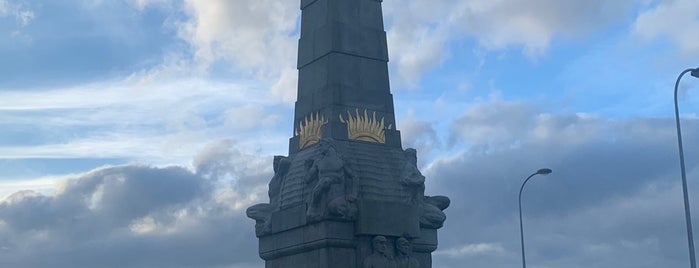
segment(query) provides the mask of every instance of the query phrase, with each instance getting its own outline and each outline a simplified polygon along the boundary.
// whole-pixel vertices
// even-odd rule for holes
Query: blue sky
[[[300,14],[297,1],[259,0],[90,0],[66,1],[0,0],[0,200],[0,266],[16,267],[263,267],[256,255],[252,221],[243,216],[246,206],[265,201],[267,184],[272,174],[272,156],[287,153],[296,87],[296,54]],[[683,267],[687,262],[671,90],[679,72],[699,65],[699,2],[692,0],[533,0],[388,0],[383,3],[389,44],[391,85],[404,146],[417,148],[422,172],[427,176],[427,193],[449,195],[452,201],[446,226],[440,232],[440,248],[435,254],[435,267],[510,267],[520,264],[515,196],[522,179],[540,167],[551,167],[555,173],[531,182],[525,193],[530,267]],[[681,84],[681,103],[691,195],[699,196],[699,120],[699,80],[686,75]]]

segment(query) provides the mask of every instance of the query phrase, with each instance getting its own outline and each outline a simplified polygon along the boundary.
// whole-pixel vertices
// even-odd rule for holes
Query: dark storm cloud
[[[454,123],[451,136],[454,143],[470,145],[471,149],[451,158],[438,160],[425,172],[430,182],[428,192],[449,195],[452,200],[445,229],[441,232],[439,267],[511,267],[519,264],[519,234],[517,212],[517,194],[523,180],[539,168],[550,167],[555,173],[545,177],[537,177],[528,183],[523,196],[528,255],[531,264],[540,267],[678,267],[685,264],[687,259],[677,150],[674,121],[670,118],[654,119],[644,118],[612,120],[582,114],[554,115],[541,113],[529,104],[496,100],[473,107]],[[695,138],[699,133],[699,125],[696,119],[684,119],[684,128],[690,184],[696,183],[699,146]],[[697,187],[692,187],[694,196],[698,195]]]
[[[101,168],[65,181],[61,185],[54,196],[44,196],[28,191],[16,193],[0,203],[0,267],[259,267],[254,241],[253,222],[244,217],[243,209],[255,199],[257,189],[251,185],[265,185],[263,181],[256,182],[251,178],[267,178],[266,169],[260,168],[255,174],[244,168],[225,171],[228,166],[217,166],[209,162],[215,159],[200,158],[198,171],[207,166],[207,176],[180,167],[159,168],[133,165]],[[230,154],[218,155],[234,164],[253,169],[257,160],[230,147],[234,143],[222,142],[210,146],[209,151],[218,146],[229,147],[217,149]],[[250,186],[245,189],[235,188],[236,181],[245,177]],[[227,174],[227,178],[213,178],[210,174]]]

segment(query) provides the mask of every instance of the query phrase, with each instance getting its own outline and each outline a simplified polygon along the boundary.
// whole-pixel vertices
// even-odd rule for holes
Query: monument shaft
[[[276,156],[273,163],[275,174],[269,185],[269,203],[255,205],[247,209],[248,216],[256,221],[255,230],[260,240],[260,255],[265,261],[267,267],[301,268],[412,267],[431,267],[431,254],[437,247],[437,229],[441,228],[446,216],[442,211],[449,206],[449,198],[442,196],[424,196],[424,178],[416,166],[416,150],[402,148],[399,131],[395,127],[394,110],[387,69],[388,52],[382,14],[382,0],[301,0],[302,19],[298,59],[299,80],[293,134],[289,144],[289,156]]]
[[[318,113],[328,115],[327,119],[335,119],[341,116],[347,117],[347,112],[355,116],[366,111],[369,116],[383,119],[386,143],[400,148],[400,137],[394,127],[395,123],[393,100],[390,90],[387,64],[388,60],[388,50],[380,0],[303,0],[301,4],[302,13],[301,32],[298,57],[299,80],[294,122],[301,122],[311,114]],[[327,137],[338,139],[347,139],[346,125],[337,120],[330,120],[324,130]],[[300,147],[292,143],[290,153],[297,151]]]

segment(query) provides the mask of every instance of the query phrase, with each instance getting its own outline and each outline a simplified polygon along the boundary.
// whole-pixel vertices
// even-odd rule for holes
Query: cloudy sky
[[[266,200],[266,185],[272,174],[272,155],[286,154],[291,133],[297,74],[295,66],[300,14],[298,0],[82,0],[70,1],[0,0],[0,267],[264,267],[257,255],[252,221],[244,217],[245,207]],[[402,131],[404,146],[418,148],[420,166],[427,179],[427,193],[450,195],[452,202],[445,227],[440,232],[440,248],[434,254],[434,267],[515,267],[520,265],[517,195],[522,179],[541,167],[553,168],[553,174],[530,181],[524,193],[524,211],[529,267],[610,268],[688,267],[688,258],[674,120],[672,92],[676,76],[684,69],[699,66],[699,0],[387,0],[383,2],[389,43],[391,84],[395,99],[398,130]],[[699,204],[699,152],[699,80],[686,75],[680,91],[690,196],[695,210]]]

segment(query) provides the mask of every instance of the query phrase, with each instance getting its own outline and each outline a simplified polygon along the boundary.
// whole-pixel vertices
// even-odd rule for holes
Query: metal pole
[[[527,181],[537,174],[540,174],[537,172],[532,174],[523,182],[523,183],[520,189],[519,194],[519,214],[520,232],[521,244],[522,262],[523,268],[526,268],[525,250],[524,241],[523,229],[522,212],[522,204],[521,202],[522,192]]]
[[[675,87],[674,95],[676,124],[677,128],[677,132],[679,151],[681,172],[683,192],[684,198],[684,205],[688,240],[690,257],[690,268],[696,268],[695,254],[692,225],[691,221],[690,206],[689,202],[687,184],[686,177],[684,156],[682,139],[681,134],[681,128],[679,115],[678,98],[678,89],[679,83],[683,75],[694,70],[695,69],[687,69],[680,74],[676,82]]]

